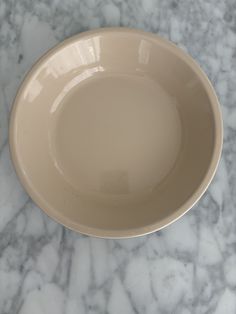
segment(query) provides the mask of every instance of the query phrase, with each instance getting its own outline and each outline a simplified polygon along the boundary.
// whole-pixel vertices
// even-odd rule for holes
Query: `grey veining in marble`
[[[232,0],[191,0],[187,1],[153,0],[138,1],[134,0],[119,1],[93,0],[50,0],[37,1],[27,0],[16,1],[10,0],[1,0],[0,5],[0,314],[23,314],[100,314],[152,314],[156,313],[165,314],[172,313],[179,314],[200,313],[236,314],[236,84],[236,2]],[[32,203],[21,186],[13,170],[8,151],[7,132],[9,113],[14,96],[23,77],[33,63],[43,52],[68,36],[84,30],[101,26],[116,26],[118,25],[136,27],[159,34],[173,41],[193,56],[200,64],[211,80],[220,99],[224,121],[224,147],[220,165],[215,178],[208,191],[199,203],[179,221],[162,231],[151,235],[129,240],[105,240],[86,237],[67,230],[50,219]]]

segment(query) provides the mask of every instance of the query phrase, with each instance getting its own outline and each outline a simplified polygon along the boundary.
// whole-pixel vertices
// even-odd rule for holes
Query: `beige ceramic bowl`
[[[217,98],[209,81],[198,65],[188,55],[171,43],[155,35],[136,30],[121,28],[107,28],[88,32],[77,35],[65,41],[51,50],[40,59],[26,77],[16,97],[11,116],[10,127],[10,146],[14,165],[22,183],[31,197],[48,215],[69,228],[90,235],[102,237],[129,237],[141,235],[160,229],[182,216],[202,195],[213,177],[220,157],[222,142],[222,121]]]

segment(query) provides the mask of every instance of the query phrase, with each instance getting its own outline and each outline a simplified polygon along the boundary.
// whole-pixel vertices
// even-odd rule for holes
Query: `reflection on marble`
[[[232,0],[187,1],[163,0],[126,1],[88,0],[72,1],[46,0],[38,1],[24,0],[20,1],[2,0],[0,4],[0,313],[41,314],[75,314],[115,313],[136,314],[173,313],[177,314],[200,313],[231,314],[236,313],[236,131],[236,2]],[[108,240],[96,239],[79,235],[65,229],[50,219],[29,200],[14,173],[8,152],[7,133],[8,119],[12,101],[21,80],[34,61],[45,51],[68,36],[84,30],[101,26],[115,26],[117,25],[135,27],[154,32],[172,40],[194,57],[206,72],[213,83],[221,102],[224,120],[224,147],[221,162],[215,178],[208,191],[199,203],[179,221],[162,231],[151,235],[129,240]],[[144,61],[148,57],[140,47],[140,54]]]

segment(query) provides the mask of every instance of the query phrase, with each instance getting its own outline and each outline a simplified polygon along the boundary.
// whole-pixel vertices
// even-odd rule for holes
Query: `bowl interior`
[[[185,212],[199,197],[211,179],[219,157],[216,152],[217,131],[220,127],[216,100],[209,83],[201,71],[192,60],[177,48],[159,38],[140,32],[119,30],[115,31],[92,32],[72,38],[50,52],[39,61],[27,77],[16,99],[11,122],[11,150],[18,174],[33,200],[50,215],[67,226],[85,233],[104,236],[120,236],[135,235],[160,228]]]

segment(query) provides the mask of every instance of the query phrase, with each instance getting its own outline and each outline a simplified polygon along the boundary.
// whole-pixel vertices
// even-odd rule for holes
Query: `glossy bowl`
[[[67,227],[88,235],[114,238],[138,236],[158,230],[176,220],[192,207],[205,191],[213,177],[220,157],[222,142],[222,121],[217,97],[207,77],[193,59],[173,44],[155,35],[137,30],[122,28],[107,28],[82,33],[66,40],[45,54],[34,66],[26,77],[18,92],[12,110],[10,122],[10,148],[16,171],[23,185],[35,203],[45,211],[48,215]]]

